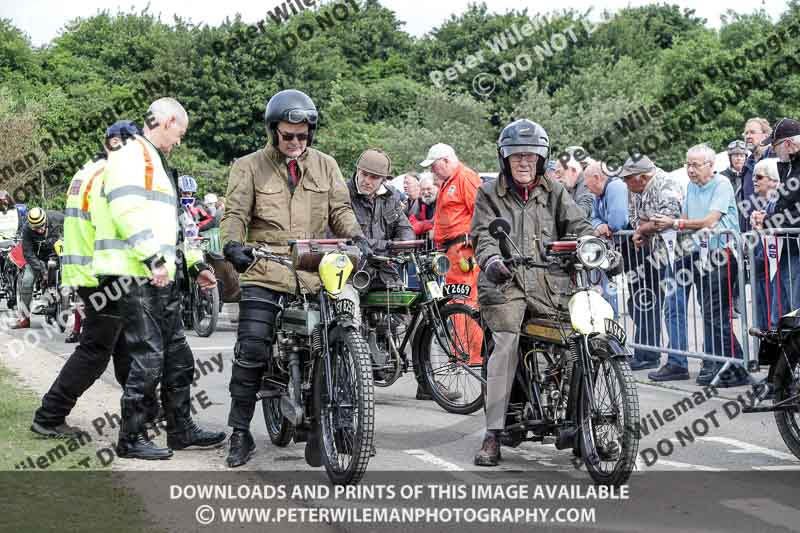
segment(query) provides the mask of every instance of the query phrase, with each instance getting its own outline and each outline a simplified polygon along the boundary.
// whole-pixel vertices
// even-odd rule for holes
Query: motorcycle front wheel
[[[330,370],[328,371],[324,357],[316,361],[313,389],[313,415],[318,427],[322,461],[331,483],[341,485],[358,483],[365,473],[370,457],[374,434],[374,390],[370,350],[358,330],[343,330],[338,326],[330,333]],[[332,388],[328,388],[329,381]]]
[[[192,326],[199,337],[208,337],[215,331],[218,319],[219,311],[219,294],[217,286],[211,289],[201,289],[198,284],[193,282],[192,289],[194,292],[192,312]]]
[[[800,459],[800,362],[790,363],[786,356],[781,356],[778,360],[774,375],[779,376],[779,382],[775,384],[775,391],[774,404],[790,405],[793,409],[773,412],[780,433],[787,446],[798,459]]]
[[[440,321],[437,325],[427,321],[422,326],[415,356],[415,363],[421,366],[423,379],[427,388],[435,402],[446,411],[455,414],[471,414],[482,408],[484,400],[482,392],[481,371],[481,355],[483,339],[483,331],[480,325],[478,311],[464,304],[449,304],[440,309]],[[475,363],[476,357],[480,362]]]
[[[622,485],[628,480],[634,468],[639,439],[634,426],[639,416],[639,404],[634,379],[627,361],[621,358],[610,357],[594,361],[591,378],[592,388],[594,395],[594,410],[591,409],[591,402],[582,386],[579,404],[579,420],[581,425],[578,429],[580,447],[586,468],[595,483],[606,485]]]

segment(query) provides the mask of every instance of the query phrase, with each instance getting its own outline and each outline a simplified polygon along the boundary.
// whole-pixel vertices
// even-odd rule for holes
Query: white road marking
[[[206,346],[204,347],[192,347],[192,352],[201,351],[226,351],[233,350],[233,346]]]
[[[800,510],[781,504],[770,499],[760,498],[722,500],[720,503],[725,506],[756,518],[766,523],[792,531],[800,532]]]
[[[800,470],[800,465],[775,465],[771,466],[754,466],[751,468],[755,470],[774,471],[793,471]]]
[[[446,461],[436,456],[425,450],[417,449],[410,450],[405,450],[406,453],[420,460],[439,467],[444,470],[449,471],[464,471],[465,469],[455,464]]]
[[[743,454],[760,454],[769,456],[775,458],[796,462],[797,458],[792,454],[787,453],[733,439],[725,437],[696,437],[699,440],[715,442],[732,446],[736,449],[726,450],[730,453]]]
[[[723,468],[708,467],[708,466],[692,464],[670,460],[666,460],[659,458],[655,465],[659,465],[667,466],[675,468],[691,470],[705,471],[714,472],[727,470]]]

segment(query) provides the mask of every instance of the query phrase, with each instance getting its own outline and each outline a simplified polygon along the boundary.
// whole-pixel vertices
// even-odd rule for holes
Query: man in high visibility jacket
[[[452,266],[446,276],[446,283],[466,285],[470,287],[467,303],[477,308],[477,280],[479,270],[469,236],[477,191],[482,182],[478,174],[459,161],[453,148],[446,144],[436,144],[429,150],[427,158],[419,164],[424,167],[429,167],[436,178],[439,189],[434,216],[433,233],[437,247],[444,248]],[[457,323],[453,325],[463,347],[470,350],[470,365],[481,365],[481,356],[482,332],[474,322],[470,325]]]
[[[107,129],[104,150],[75,174],[68,189],[65,211],[63,252],[61,257],[62,289],[74,287],[85,306],[83,312],[86,317],[80,343],[65,363],[55,381],[43,398],[41,407],[36,411],[31,428],[33,432],[46,437],[64,437],[81,431],[67,425],[65,420],[80,397],[104,373],[113,351],[115,376],[123,388],[129,369],[127,351],[120,335],[123,322],[119,299],[106,301],[104,307],[93,305],[102,301],[102,295],[112,279],[106,278],[102,287],[95,275],[92,264],[95,241],[95,230],[90,209],[90,198],[101,190],[108,152],[122,145],[123,141],[133,138],[140,130],[130,121],[118,121]]]
[[[179,230],[177,185],[168,172],[165,157],[181,140],[188,126],[188,117],[185,110],[174,98],[162,98],[151,103],[143,135],[129,139],[120,149],[110,152],[101,192],[92,198],[90,207],[96,226],[93,266],[101,283],[106,276],[115,278],[125,293],[125,320],[123,332],[131,363],[121,402],[122,420],[116,452],[119,457],[146,459],[166,459],[172,456],[172,449],[220,444],[225,438],[225,433],[202,431],[191,419],[190,389],[194,371],[194,357],[184,335],[181,317],[181,297],[175,275],[186,267],[177,252]],[[166,418],[168,448],[158,448],[145,434],[146,424],[152,419],[157,403],[155,391],[164,366],[161,396]],[[214,276],[204,264],[190,265],[200,287],[210,288],[215,285]]]

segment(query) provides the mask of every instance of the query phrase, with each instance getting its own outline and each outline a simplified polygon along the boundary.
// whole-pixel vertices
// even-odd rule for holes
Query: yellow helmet
[[[38,229],[46,225],[47,221],[47,216],[45,210],[39,207],[35,207],[30,210],[27,215],[27,223],[31,229]]]

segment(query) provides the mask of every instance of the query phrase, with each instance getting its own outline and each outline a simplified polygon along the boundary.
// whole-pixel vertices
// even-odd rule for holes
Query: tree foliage
[[[50,175],[45,191],[49,200],[61,197],[70,178],[98,147],[106,125],[123,117],[141,122],[148,102],[162,95],[176,96],[186,107],[191,121],[185,143],[171,155],[171,163],[182,173],[195,174],[203,192],[224,192],[230,163],[267,143],[262,113],[271,94],[289,87],[310,93],[322,114],[316,147],[335,156],[345,174],[351,173],[357,156],[367,147],[381,147],[391,155],[396,173],[417,169],[429,146],[439,141],[453,144],[463,161],[483,172],[497,169],[495,141],[504,123],[523,116],[541,122],[550,135],[555,154],[566,145],[583,144],[597,158],[622,158],[635,147],[642,147],[664,169],[681,163],[687,146],[707,141],[718,151],[739,134],[747,117],[800,116],[800,66],[787,67],[797,55],[800,1],[790,0],[784,13],[772,19],[764,10],[745,15],[727,10],[720,29],[711,29],[693,10],[667,4],[631,7],[603,14],[598,24],[592,11],[561,10],[538,16],[519,9],[493,14],[485,4],[473,4],[461,15],[454,15],[420,39],[408,35],[394,13],[376,0],[328,1],[315,10],[306,10],[280,25],[267,18],[256,26],[234,16],[217,26],[198,25],[179,19],[165,21],[149,11],[101,12],[91,17],[73,19],[49,45],[38,48],[8,20],[0,20],[0,125],[5,133],[0,140],[4,188]],[[493,78],[491,91],[475,91],[479,73]],[[15,162],[33,152],[35,164],[14,167]],[[44,138],[66,139],[43,151]],[[519,38],[526,25],[535,30]]]

